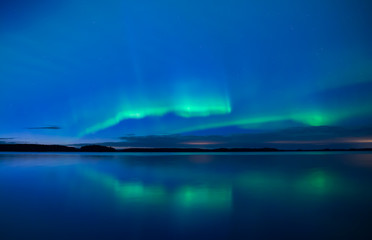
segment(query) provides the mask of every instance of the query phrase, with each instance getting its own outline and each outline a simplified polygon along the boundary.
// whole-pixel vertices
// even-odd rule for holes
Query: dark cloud
[[[30,127],[27,129],[36,130],[59,130],[62,128],[58,126],[44,126],[42,127]]]
[[[334,148],[349,148],[353,147],[357,148],[368,147],[372,147],[372,128],[354,129],[348,129],[336,127],[297,127],[274,132],[242,134],[226,135],[227,136],[219,135],[200,136],[184,135],[163,135],[141,136],[126,136],[119,138],[123,141],[99,143],[103,145],[117,147],[167,147],[172,148],[187,147],[210,148],[219,148],[223,147],[232,148],[236,148],[245,147],[250,148],[257,147],[261,148],[266,147],[273,147],[281,149],[298,149],[296,148],[307,149]]]
[[[15,142],[9,141],[15,139],[13,138],[0,138],[0,144],[11,144]]]

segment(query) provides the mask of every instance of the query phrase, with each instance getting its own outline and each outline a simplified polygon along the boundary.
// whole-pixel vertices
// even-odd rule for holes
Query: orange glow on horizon
[[[342,143],[372,143],[372,139],[370,138],[342,138],[340,139],[336,139],[316,140],[298,140],[300,141],[293,140],[273,141],[268,142],[266,143],[285,144],[323,144]]]
[[[184,142],[181,144],[192,145],[210,145],[221,144],[221,142]]]

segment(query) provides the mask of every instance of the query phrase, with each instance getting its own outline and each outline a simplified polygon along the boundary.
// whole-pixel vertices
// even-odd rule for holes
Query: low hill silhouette
[[[65,146],[59,145],[49,145],[29,144],[0,144],[0,151],[5,152],[3,151],[12,152],[76,152],[77,150],[76,148],[72,147]]]
[[[114,148],[100,145],[89,145],[85,146],[82,146],[80,149],[81,152],[116,152],[118,151]]]

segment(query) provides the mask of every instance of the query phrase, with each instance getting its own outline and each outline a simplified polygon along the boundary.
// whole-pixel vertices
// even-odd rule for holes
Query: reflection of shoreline
[[[102,185],[114,193],[121,202],[137,204],[164,204],[168,203],[176,206],[180,208],[211,209],[216,210],[230,210],[232,205],[232,186],[202,186],[184,185],[180,186],[175,189],[168,189],[160,185],[152,185],[144,184],[140,181],[136,181],[124,182],[108,174],[99,172],[94,170],[83,170],[82,174],[89,179]]]

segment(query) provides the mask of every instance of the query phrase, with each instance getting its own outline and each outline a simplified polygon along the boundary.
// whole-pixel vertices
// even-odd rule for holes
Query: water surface
[[[178,153],[134,154],[108,153],[101,154],[57,153],[0,153],[0,239],[191,239],[372,239],[372,153],[317,153],[246,153],[186,154]]]

